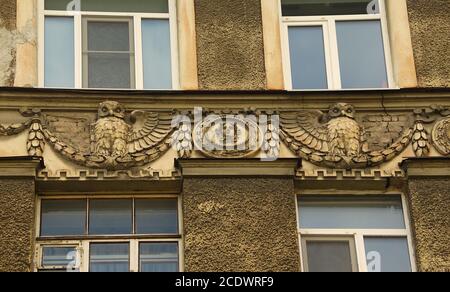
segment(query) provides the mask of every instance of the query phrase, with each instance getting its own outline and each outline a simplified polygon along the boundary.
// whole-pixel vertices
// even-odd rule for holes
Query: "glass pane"
[[[85,235],[86,219],[86,200],[42,200],[41,207],[42,211],[41,236],[58,236],[81,235]]]
[[[42,264],[44,268],[53,267],[66,267],[70,264],[74,263],[76,261],[77,253],[75,247],[43,247],[43,253]]]
[[[125,52],[130,52],[130,22],[117,22],[95,21],[88,21],[87,27],[88,39],[88,51],[112,51],[116,52],[120,51]]]
[[[366,14],[378,14],[380,10],[378,0],[282,0],[282,10],[283,16],[305,16],[328,15],[343,15]]]
[[[69,88],[74,87],[75,74],[74,72],[75,68],[74,37],[74,22],[72,17],[45,17],[45,48],[44,52],[45,64],[44,63],[45,71],[45,87],[64,87]]]
[[[289,39],[290,55],[292,79],[292,83],[293,89],[328,89],[325,56],[323,30],[322,26],[312,26],[310,27],[289,27]]]
[[[88,21],[87,25],[88,43],[88,51],[111,51],[118,52],[116,51],[129,52],[130,50],[130,22],[119,22]]]
[[[130,54],[126,53],[88,53],[88,88],[116,88],[125,89],[135,87],[131,80],[132,70],[132,63],[134,69],[134,63],[131,59]]]
[[[135,200],[136,216],[136,234],[178,234],[177,200]]]
[[[387,78],[386,62],[380,21],[375,20],[371,21],[344,21],[336,23],[338,46],[342,86],[344,89],[353,88],[388,88],[389,84]]]
[[[308,269],[309,272],[352,272],[352,261],[351,254],[350,245],[348,241],[338,241],[334,242],[330,241],[307,241],[307,247]]]
[[[300,227],[305,228],[340,229],[405,229],[402,205],[400,198],[357,198],[349,197],[339,198],[335,197],[319,198],[312,198],[304,197],[299,199],[299,205]]]
[[[368,272],[411,272],[411,264],[407,239],[405,238],[365,238],[365,244]]]
[[[143,19],[142,22],[142,36],[143,56],[144,78],[144,89],[172,89],[171,51],[170,34],[170,29],[169,20]]]
[[[74,1],[72,0],[45,0],[45,10],[59,10],[63,11],[68,10],[73,10],[73,5],[68,5],[74,3]]]
[[[90,272],[129,272],[129,244],[90,244]]]
[[[125,1],[121,0],[79,0],[83,11],[117,12],[130,12],[153,13],[168,13],[168,0],[129,0]],[[77,10],[75,5],[78,0],[45,0],[45,9],[50,10]]]
[[[140,272],[178,272],[178,243],[141,243],[140,246]]]
[[[132,200],[90,200],[89,229],[89,235],[111,235],[120,234],[124,235],[128,234],[132,234]]]

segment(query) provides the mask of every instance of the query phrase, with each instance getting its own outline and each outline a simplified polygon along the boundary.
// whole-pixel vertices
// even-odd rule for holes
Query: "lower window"
[[[406,272],[415,271],[414,260],[411,245],[411,237],[408,225],[408,219],[404,210],[404,205],[400,196],[378,197],[363,197],[359,196],[331,197],[303,196],[298,198],[299,224],[299,231],[302,250],[302,263],[304,271],[315,272]]]
[[[86,197],[66,199],[40,199],[40,235],[37,239],[36,262],[36,269],[40,272],[180,272],[180,253],[181,237],[179,230],[178,202],[176,197],[168,198],[148,198],[138,197],[102,199]]]

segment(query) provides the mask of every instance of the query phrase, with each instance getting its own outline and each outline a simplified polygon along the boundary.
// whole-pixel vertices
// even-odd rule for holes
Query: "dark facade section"
[[[34,250],[35,224],[35,187],[34,178],[14,179],[8,179],[0,178],[0,271],[15,272],[26,272],[31,270],[32,266]]]
[[[416,254],[419,271],[426,271],[430,272],[439,271],[450,271],[450,251],[449,247],[450,241],[450,178],[435,179],[425,178],[415,178],[409,180],[408,186],[409,186],[410,205],[416,244]]]
[[[16,25],[16,0],[0,0],[0,27],[4,27],[9,30],[11,30],[15,29]]]
[[[251,90],[262,89],[266,88],[266,80],[264,60],[264,51],[262,27],[261,5],[260,0],[195,0],[198,65],[199,85],[200,89],[215,90],[247,89]]]
[[[407,0],[412,37],[419,87],[450,87],[450,54],[447,53],[450,46],[450,1],[446,0]]]
[[[219,178],[215,179],[197,178],[185,178],[183,194],[185,242],[185,266],[187,272],[206,271],[218,272],[229,271],[300,271],[300,265],[295,206],[294,185],[292,179],[267,179],[263,178],[245,179]]]

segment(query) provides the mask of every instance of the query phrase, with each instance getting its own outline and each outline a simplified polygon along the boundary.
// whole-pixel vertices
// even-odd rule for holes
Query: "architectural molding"
[[[422,178],[445,177],[450,177],[450,157],[434,157],[430,158],[409,158],[403,161],[401,165],[404,170],[409,178]]]
[[[196,107],[227,109],[240,109],[253,107],[259,109],[281,110],[310,109],[326,108],[331,104],[337,102],[345,102],[353,104],[360,110],[411,110],[428,107],[432,104],[439,104],[450,108],[450,88],[432,89],[373,90],[361,91],[335,91],[313,92],[265,91],[166,91],[108,90],[107,92],[100,90],[65,89],[17,88],[0,88],[0,109],[37,108],[48,110],[68,110],[72,111],[83,110],[91,110],[104,101],[106,93],[108,99],[127,104],[127,108],[131,110],[164,110],[168,108],[186,109],[191,110]]]
[[[181,171],[183,177],[226,177],[230,176],[243,177],[253,176],[262,177],[276,177],[280,176],[289,177],[294,177],[296,171],[300,166],[301,163],[299,159],[279,159],[275,161],[262,161],[259,159],[179,159],[175,161],[177,166]]]
[[[34,87],[38,85],[38,52],[37,44],[38,46],[37,25],[37,0],[21,0],[17,1],[17,30],[21,35],[26,36],[24,40],[17,44],[16,53],[16,60],[15,79],[14,86],[21,87]]]
[[[0,157],[0,177],[14,177],[12,178],[28,177],[32,178],[36,177],[38,171],[44,167],[43,159],[36,157],[27,156],[25,157]]]
[[[262,21],[264,41],[264,51],[267,85],[267,89],[274,90],[284,89],[284,76],[282,60],[281,34],[280,19],[280,13],[279,0],[261,0],[262,17]]]
[[[196,27],[195,24],[195,13],[194,0],[177,0],[177,12],[178,34],[179,62],[179,69],[180,89],[185,90],[195,90],[199,88],[198,78],[197,61]]]
[[[412,88],[418,86],[412,41],[406,0],[385,0],[386,10],[388,20],[389,34],[394,75],[397,86],[401,88]]]

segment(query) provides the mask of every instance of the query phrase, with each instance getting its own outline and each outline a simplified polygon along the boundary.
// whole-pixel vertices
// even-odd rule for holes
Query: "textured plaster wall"
[[[450,87],[450,56],[449,52],[450,44],[450,0],[407,0],[415,60],[419,87]]]
[[[35,202],[35,187],[33,179],[6,179],[0,178],[0,272],[8,271],[21,272],[30,271],[32,265],[34,246],[34,230],[35,226],[34,222]]]
[[[286,179],[194,179],[188,178],[184,180],[183,195],[185,246],[185,267],[188,272],[206,271],[300,271],[298,240],[297,236],[295,200],[293,181]]]
[[[198,64],[199,86],[202,89],[214,90],[241,89],[264,89],[266,84],[261,8],[261,0],[195,0]]]
[[[450,207],[450,179],[411,179],[409,182],[410,204],[416,243],[416,253],[419,271],[450,271],[450,215],[449,211]]]
[[[14,77],[13,73],[13,69],[15,65],[15,33],[14,33],[16,26],[16,0],[0,0],[0,86],[9,86],[13,84]]]

